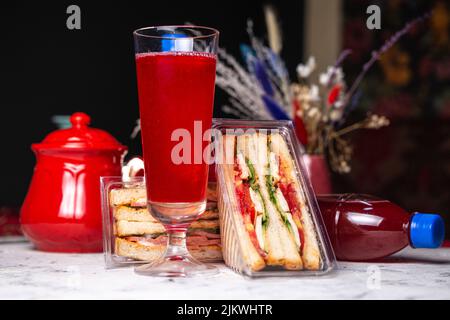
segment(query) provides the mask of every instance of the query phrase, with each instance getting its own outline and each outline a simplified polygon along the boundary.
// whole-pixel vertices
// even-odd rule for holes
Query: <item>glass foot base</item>
[[[135,267],[135,272],[141,275],[161,277],[184,277],[207,276],[218,274],[218,268],[212,265],[202,263],[198,261],[190,256],[171,256],[169,257],[163,257],[151,263]]]

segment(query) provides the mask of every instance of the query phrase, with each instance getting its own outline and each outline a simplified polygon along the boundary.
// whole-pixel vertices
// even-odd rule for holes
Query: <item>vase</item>
[[[319,155],[303,154],[303,161],[309,176],[312,186],[314,190],[315,194],[328,194],[332,193],[332,188],[329,168],[325,159],[324,155]]]

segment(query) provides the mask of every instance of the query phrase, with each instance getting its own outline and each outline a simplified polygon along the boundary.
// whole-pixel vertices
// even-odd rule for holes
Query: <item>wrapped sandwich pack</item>
[[[223,257],[226,264],[237,272],[251,277],[268,276],[318,275],[330,271],[336,262],[328,239],[307,174],[302,164],[300,146],[295,136],[291,122],[287,121],[252,121],[216,119],[213,126],[213,133],[218,189],[218,199],[220,215],[220,223]]]
[[[104,248],[106,267],[111,268],[130,264],[143,263],[155,260],[163,254],[167,243],[167,238],[164,227],[148,211],[145,185],[143,177],[135,177],[125,182],[119,177],[101,177],[104,244]],[[220,241],[218,213],[216,198],[215,186],[209,185],[207,209],[199,218],[191,224],[188,230],[187,245],[192,255],[203,262],[221,261],[222,257]]]

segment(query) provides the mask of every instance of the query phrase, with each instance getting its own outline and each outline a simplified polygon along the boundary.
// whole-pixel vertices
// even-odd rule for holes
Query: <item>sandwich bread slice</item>
[[[145,236],[140,236],[118,237],[115,240],[115,251],[117,255],[143,261],[152,261],[158,258],[163,254],[166,247],[167,239],[166,234],[159,234],[161,235]],[[190,234],[187,239],[188,248],[192,255],[197,259],[205,261],[218,261],[222,259],[222,255],[220,243],[220,235],[211,233],[207,235],[197,236]]]
[[[164,226],[155,219],[150,213],[147,208],[147,203],[145,187],[124,188],[111,190],[109,199],[111,204],[114,223],[114,253],[119,256],[125,257],[137,260],[150,261],[155,260],[163,254],[167,243],[167,236]],[[217,261],[222,259],[219,229],[218,212],[216,201],[208,201],[206,210],[196,221],[192,222],[188,231],[187,244],[189,250],[194,257],[206,261]],[[213,197],[215,193],[215,189],[209,188],[209,198]]]
[[[260,270],[267,266],[276,266],[291,270],[299,270],[303,269],[318,270],[321,264],[321,255],[313,222],[311,218],[302,188],[296,173],[296,169],[285,140],[281,135],[256,132],[251,134],[233,135],[224,135],[223,142],[225,159],[232,154],[234,158],[234,165],[223,165],[226,188],[233,201],[238,204],[238,212],[233,212],[233,218],[238,220],[236,229],[237,237],[240,242],[244,257],[251,270],[256,271]]]

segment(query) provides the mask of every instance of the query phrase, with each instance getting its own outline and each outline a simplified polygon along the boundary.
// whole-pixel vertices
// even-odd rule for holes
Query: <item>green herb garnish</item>
[[[249,182],[251,187],[254,191],[258,191],[259,190],[259,186],[257,182],[256,173],[255,169],[253,165],[248,158],[245,158],[246,163],[248,168],[249,168],[250,173]]]
[[[276,189],[273,183],[272,176],[270,175],[266,175],[265,177],[267,189],[268,189],[269,195],[271,201],[275,206],[277,210],[280,214],[282,218],[283,222],[291,233],[293,233],[293,230],[291,225],[286,214],[281,208],[279,204],[275,195]]]

